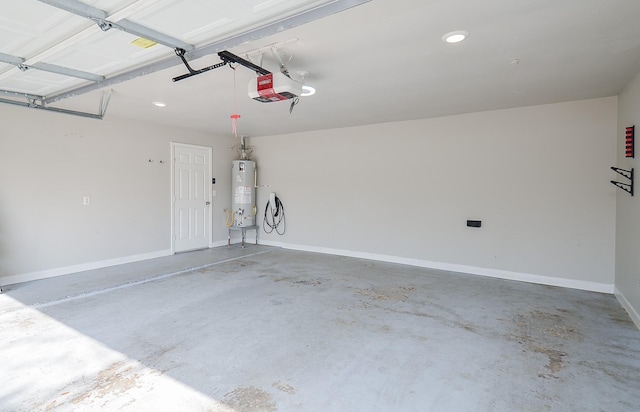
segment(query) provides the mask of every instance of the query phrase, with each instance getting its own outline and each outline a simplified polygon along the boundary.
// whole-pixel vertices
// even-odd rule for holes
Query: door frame
[[[213,163],[212,148],[208,146],[204,146],[192,144],[176,142],[170,142],[170,160],[171,158],[170,189],[171,220],[170,229],[171,254],[175,254],[175,200],[174,196],[175,184],[175,164],[176,160],[175,155],[175,148],[180,147],[195,149],[206,149],[209,160],[209,180],[213,174]],[[209,203],[210,202],[208,211],[209,223],[208,247],[213,248],[213,198],[210,185],[209,187],[208,194]]]

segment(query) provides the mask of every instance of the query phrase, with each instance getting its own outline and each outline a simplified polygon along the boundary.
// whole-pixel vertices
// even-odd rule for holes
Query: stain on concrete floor
[[[136,386],[139,375],[133,371],[133,367],[124,362],[118,362],[101,371],[100,371],[87,390],[71,398],[70,402],[74,404],[80,403],[91,397],[101,398],[107,395],[112,396],[117,396],[126,392]]]
[[[280,381],[276,381],[271,385],[275,388],[279,389],[279,390],[288,394],[292,395],[296,393],[296,391],[295,387]]]
[[[394,286],[390,286],[383,288],[369,288],[356,290],[356,294],[368,297],[376,301],[400,301],[405,302],[410,298],[411,293],[415,291],[416,287]]]
[[[565,348],[569,342],[575,343],[583,339],[576,326],[572,325],[564,312],[555,313],[539,310],[534,310],[524,314],[519,314],[514,316],[512,321],[517,331],[511,337],[522,346],[524,351],[528,351],[546,356],[548,360],[545,366],[546,371],[540,371],[537,375],[542,378],[555,377],[564,369],[565,358],[571,357]]]
[[[223,402],[226,405],[240,412],[272,412],[277,411],[276,404],[269,393],[253,386],[247,387],[239,387],[225,394]]]

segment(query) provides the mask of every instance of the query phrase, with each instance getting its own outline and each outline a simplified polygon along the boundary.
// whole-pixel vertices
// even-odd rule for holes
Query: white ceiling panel
[[[54,64],[66,67],[73,67],[78,70],[102,75],[106,75],[116,71],[127,63],[126,56],[94,48],[74,48],[74,49],[63,52],[48,60]]]
[[[5,52],[3,53],[12,54],[21,49],[24,44],[29,41],[29,37],[28,33],[15,30],[11,27],[9,27],[2,25],[4,26],[0,26],[0,44],[3,45],[2,49]],[[0,20],[0,25],[4,23]]]
[[[155,59],[161,56],[166,56],[174,54],[172,50],[159,44],[146,50],[131,44],[137,37],[119,30],[111,30],[107,33],[99,32],[49,59],[52,63],[104,75],[108,75],[122,71],[131,66],[136,66]]]
[[[90,5],[97,8],[106,11],[110,16],[130,6],[143,3],[148,4],[153,2],[147,1],[143,2],[136,0],[84,0],[83,3]]]
[[[329,3],[329,1],[309,0],[290,1],[286,0],[255,0],[253,1],[248,1],[238,2],[238,5],[245,3],[251,6],[250,11],[257,15],[263,14],[272,14],[275,12],[279,14],[284,14],[286,15],[301,9],[306,9]]]
[[[324,0],[299,0],[295,1],[281,0],[270,0],[266,1],[257,1],[251,2],[249,10],[241,6],[243,2],[233,2],[234,7],[232,11],[235,18],[234,21],[237,24],[230,24],[228,28],[230,32],[236,33],[257,27],[264,24],[278,21],[284,17],[290,17],[307,10],[311,10],[320,6],[332,3],[332,1]],[[250,20],[248,16],[252,17]]]
[[[18,2],[6,0],[2,0],[1,4],[3,12],[0,16],[0,23],[4,27],[28,35],[34,32],[43,32],[51,29],[61,21],[69,17],[68,13],[58,10],[53,10],[48,6],[42,3],[31,0],[25,0]]]
[[[11,37],[0,36],[0,52],[17,55],[26,59],[56,43],[61,41],[85,27],[91,26],[93,24],[84,19],[54,8],[33,0],[27,0],[18,2],[5,0],[0,0],[0,7],[2,7],[2,14],[0,14],[0,32],[12,33]]]
[[[143,11],[130,17],[129,20],[161,32],[197,45],[209,43],[228,37],[232,34],[287,17],[332,2],[331,0],[276,0],[247,2],[241,1],[172,0],[166,0],[157,2]]]
[[[174,37],[190,41],[190,33],[197,32],[202,32],[204,28],[209,28],[209,30],[218,29],[231,21],[229,14],[225,11],[232,2],[222,5],[218,2],[191,0],[174,1],[163,1],[130,18],[130,20]],[[210,32],[209,37],[216,36]]]

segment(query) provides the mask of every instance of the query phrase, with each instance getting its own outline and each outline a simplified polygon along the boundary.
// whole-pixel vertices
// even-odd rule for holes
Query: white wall
[[[621,190],[618,190],[617,197],[616,253],[616,273],[615,278],[616,292],[619,298],[631,315],[636,324],[640,328],[640,212],[640,203],[638,186],[636,177],[634,198]],[[635,158],[625,158],[624,151],[625,144],[624,139],[626,127],[636,125],[636,135],[640,136],[640,73],[626,87],[619,97],[618,125],[617,138],[617,166],[628,170],[634,167],[636,176],[638,176],[638,164],[636,159],[640,156],[640,138],[636,136],[635,151]],[[628,182],[628,180],[617,176],[611,171],[612,177],[622,182]]]
[[[214,242],[226,239],[222,209],[230,205],[230,160],[235,153],[228,149],[236,143],[232,137],[213,137],[200,132],[114,118],[107,115],[103,121],[5,105],[1,105],[0,168],[0,284],[63,273],[89,267],[96,262],[107,264],[167,254],[171,249],[170,141],[213,147],[213,177],[217,178],[213,225]],[[91,206],[83,206],[83,196],[90,196]]]
[[[366,257],[563,286],[612,292],[614,282],[615,192],[609,167],[615,164],[617,99],[613,97],[599,99],[487,112],[440,118],[256,138],[251,140],[260,172],[260,184],[270,184],[258,192],[260,214],[270,191],[275,191],[286,206],[287,231],[284,236],[260,234],[263,242],[292,248]],[[483,220],[481,229],[466,228],[466,219]]]
[[[260,234],[261,242],[295,248],[364,257],[591,290],[613,292],[616,188],[609,184],[616,155],[617,98],[600,99],[470,114],[466,115],[250,139],[259,168],[259,183],[271,185],[257,191],[261,215],[269,192],[276,191],[285,204],[288,224],[285,236]],[[214,137],[194,131],[111,118],[100,121],[3,105],[0,112],[3,127],[0,143],[0,283],[62,273],[92,265],[166,254],[170,249],[170,141],[212,146],[217,195],[214,199],[213,226],[214,240],[223,243],[226,238],[223,209],[229,206],[230,161],[236,154],[228,149],[237,143],[230,137]],[[482,219],[483,227],[476,230],[465,226],[466,219]],[[82,196],[91,196],[92,206],[82,206]]]

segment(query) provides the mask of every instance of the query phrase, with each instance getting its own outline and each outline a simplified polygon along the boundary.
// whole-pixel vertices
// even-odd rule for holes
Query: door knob
[[[212,203],[208,201],[207,200],[206,205],[210,205]]]

